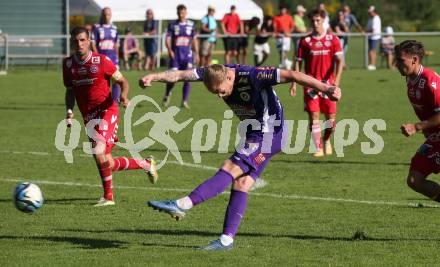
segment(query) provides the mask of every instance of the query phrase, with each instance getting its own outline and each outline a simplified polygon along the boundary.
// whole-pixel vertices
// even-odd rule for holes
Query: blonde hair
[[[205,70],[203,78],[203,82],[208,89],[213,88],[211,87],[221,83],[225,80],[226,76],[226,67],[223,65],[218,64],[214,64],[205,68]]]

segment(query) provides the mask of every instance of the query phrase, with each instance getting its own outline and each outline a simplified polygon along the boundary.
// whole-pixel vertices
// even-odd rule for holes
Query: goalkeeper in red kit
[[[66,90],[65,102],[66,100],[67,120],[72,119],[73,115],[72,110],[76,101],[86,126],[93,127],[93,134],[89,134],[89,138],[92,144],[92,149],[102,182],[104,191],[104,195],[95,206],[106,206],[115,204],[112,189],[112,173],[120,170],[141,169],[145,170],[152,183],[156,182],[158,177],[156,164],[153,158],[142,159],[126,158],[125,157],[113,158],[111,152],[117,139],[116,132],[118,128],[118,120],[119,114],[118,107],[111,94],[110,87],[110,82],[119,84],[122,89],[120,99],[122,105],[126,107],[129,102],[128,97],[129,85],[127,81],[108,57],[91,51],[90,46],[90,39],[88,31],[82,27],[77,27],[72,30],[71,35],[71,43],[73,44],[74,54],[63,60],[63,79]]]

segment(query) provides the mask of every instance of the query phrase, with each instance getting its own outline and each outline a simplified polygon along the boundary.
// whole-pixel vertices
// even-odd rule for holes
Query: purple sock
[[[241,220],[245,213],[247,206],[247,201],[248,195],[246,192],[231,190],[230,200],[228,206],[225,216],[224,224],[223,229],[223,234],[227,235],[234,238],[237,232]]]
[[[114,83],[112,86],[112,96],[113,100],[114,100],[119,103],[120,101],[120,97],[121,89],[119,85],[120,84]]]
[[[191,192],[189,196],[194,206],[199,204],[207,200],[216,196],[224,191],[227,187],[231,185],[233,178],[229,173],[223,170],[219,170],[215,175],[207,180],[201,184]]]
[[[191,84],[188,82],[184,82],[183,87],[183,102],[188,102],[190,90],[191,90]]]
[[[170,95],[172,90],[174,86],[174,83],[168,83],[166,84],[166,88],[165,97],[171,96]]]

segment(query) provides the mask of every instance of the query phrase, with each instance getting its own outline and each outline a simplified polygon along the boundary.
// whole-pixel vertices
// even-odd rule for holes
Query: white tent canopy
[[[189,19],[199,20],[207,14],[207,9],[210,4],[216,8],[215,18],[220,21],[226,13],[230,12],[230,6],[234,4],[241,19],[246,20],[256,17],[263,18],[263,13],[261,8],[251,0],[232,0],[228,1],[222,0],[138,0],[70,0],[70,15],[99,15],[102,8],[109,7],[112,9],[112,19],[114,22],[123,21],[141,21],[145,20],[145,16],[146,10],[150,8],[153,10],[156,20],[170,20],[177,19],[177,15],[176,8],[178,4],[183,4],[187,7]]]

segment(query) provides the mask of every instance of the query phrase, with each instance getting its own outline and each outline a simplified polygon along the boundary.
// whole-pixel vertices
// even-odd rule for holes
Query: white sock
[[[188,196],[182,198],[177,200],[176,203],[177,201],[177,206],[182,209],[191,209],[193,206],[193,204],[191,200]]]
[[[233,243],[233,239],[232,237],[228,235],[222,234],[219,239],[220,239],[220,241],[224,246],[228,246],[232,244]]]

